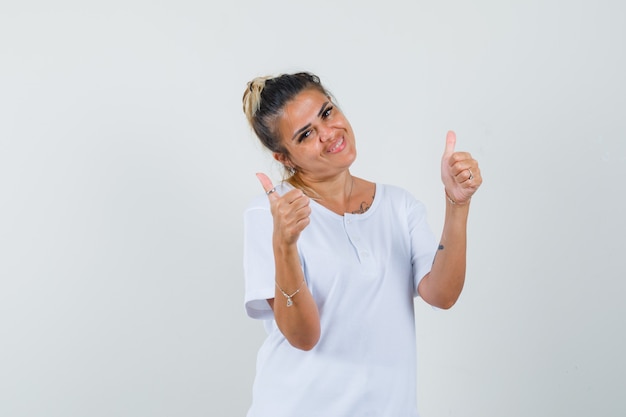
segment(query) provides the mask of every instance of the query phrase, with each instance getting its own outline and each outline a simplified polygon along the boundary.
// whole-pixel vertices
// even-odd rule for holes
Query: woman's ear
[[[296,171],[296,168],[285,154],[277,152],[273,154],[274,159],[283,165],[283,167],[291,174],[289,175],[294,175]]]
[[[274,159],[284,165],[288,167],[290,167],[292,166],[287,156],[283,153],[275,152],[273,155]]]

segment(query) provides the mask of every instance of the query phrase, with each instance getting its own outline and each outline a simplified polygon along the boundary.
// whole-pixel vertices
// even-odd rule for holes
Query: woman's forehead
[[[320,115],[318,114],[325,104],[329,102],[329,98],[322,93],[316,90],[305,90],[297,95],[296,97],[285,105],[283,114],[289,114],[293,117],[315,118]]]

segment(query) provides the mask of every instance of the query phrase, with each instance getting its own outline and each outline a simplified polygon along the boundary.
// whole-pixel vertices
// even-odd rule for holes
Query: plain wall
[[[626,9],[622,1],[390,1],[373,3],[352,1],[126,1],[121,2],[13,1],[0,4],[0,415],[8,417],[187,416],[243,416],[250,402],[256,352],[263,338],[262,324],[247,318],[243,311],[242,212],[248,201],[262,190],[254,174],[261,170],[277,180],[280,171],[253,137],[240,107],[246,82],[258,75],[304,70],[316,72],[335,96],[356,131],[359,154],[352,173],[367,179],[403,186],[428,205],[431,228],[440,233],[445,200],[438,169],[447,130],[457,131],[457,149],[470,151],[480,162],[485,181],[471,205],[466,289],[457,305],[450,311],[435,311],[417,299],[419,409],[424,417],[625,416],[624,390],[625,266],[626,35],[623,23]]]

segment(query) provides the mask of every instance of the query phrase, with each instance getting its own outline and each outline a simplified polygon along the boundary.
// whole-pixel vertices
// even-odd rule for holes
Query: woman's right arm
[[[302,231],[309,223],[309,217],[311,210],[309,206],[310,199],[299,189],[294,189],[281,196],[275,191],[269,192],[274,189],[270,179],[265,174],[257,174],[268,196],[274,224],[273,235],[273,248],[275,264],[275,298],[267,300],[273,310],[276,323],[282,333],[292,346],[302,350],[310,350],[318,343],[320,335],[320,325],[319,312],[315,301],[306,284],[297,248],[297,241]]]
[[[274,252],[276,272],[276,287],[275,298],[268,301],[274,312],[274,317],[279,328],[287,340],[295,347],[302,350],[311,350],[317,343],[320,336],[320,321],[317,305],[304,280],[304,276],[300,262],[296,245],[285,246],[274,244]],[[289,298],[285,297],[282,291],[293,296]]]

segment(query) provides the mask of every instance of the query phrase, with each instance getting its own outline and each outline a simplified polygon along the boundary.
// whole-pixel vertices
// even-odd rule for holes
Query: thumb
[[[456,136],[454,131],[448,131],[446,138],[446,144],[444,153],[444,157],[451,155],[454,151],[456,143]]]
[[[279,197],[277,192],[276,192],[273,184],[271,180],[266,174],[262,173],[257,173],[256,175],[260,182],[263,187],[263,188],[270,199],[271,200]]]

